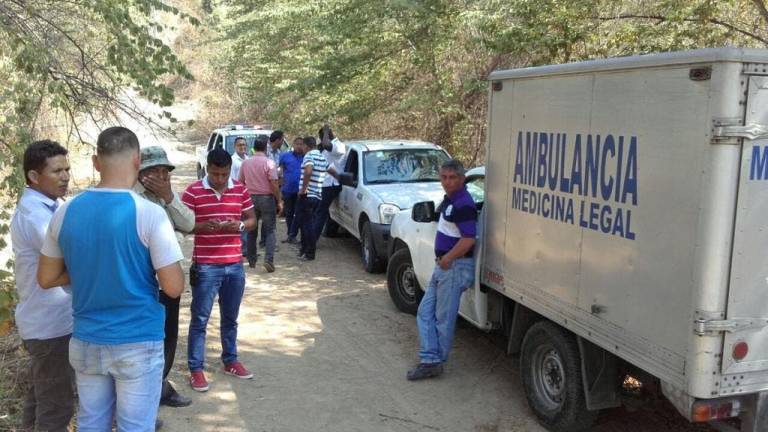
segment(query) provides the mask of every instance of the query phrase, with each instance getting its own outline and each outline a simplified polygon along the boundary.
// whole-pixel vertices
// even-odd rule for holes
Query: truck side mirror
[[[431,201],[427,201],[416,203],[412,208],[412,219],[416,222],[428,223],[433,222],[437,220],[435,209],[435,204]]]
[[[355,178],[353,173],[347,172],[343,172],[339,174],[339,181],[342,185],[349,186],[355,188],[358,186],[358,182]]]

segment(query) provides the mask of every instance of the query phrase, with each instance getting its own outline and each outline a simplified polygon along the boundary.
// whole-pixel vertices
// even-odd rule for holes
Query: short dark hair
[[[256,139],[253,145],[253,149],[257,152],[262,152],[266,151],[267,145],[268,144],[266,140],[262,139]]]
[[[234,142],[237,143],[239,141],[243,141],[247,143],[246,139],[242,136],[237,136],[239,137],[236,137]]]
[[[307,136],[303,138],[303,141],[304,143],[310,150],[315,148],[316,146],[316,141],[314,137],[310,136]]]
[[[323,137],[323,128],[320,128],[318,132],[318,137],[321,141]],[[331,140],[335,139],[335,137],[331,129],[329,127],[329,139]]]
[[[108,128],[100,133],[97,140],[97,155],[104,156],[109,156],[125,152],[129,150],[134,150],[137,154],[140,150],[139,141],[134,132],[124,127],[117,126]]]
[[[231,166],[232,162],[232,157],[227,151],[220,147],[216,147],[208,153],[207,158],[207,164],[223,168]]]
[[[463,165],[459,160],[455,159],[450,159],[442,163],[440,169],[450,170],[461,176],[465,175],[465,169]]]
[[[274,130],[271,134],[268,141],[273,142],[278,140],[282,140],[284,137],[283,131],[279,130]]]
[[[47,159],[60,155],[67,156],[68,150],[55,141],[45,139],[33,142],[25,150],[23,157],[23,170],[27,184],[31,183],[28,175],[29,171],[42,171],[45,167],[47,163]]]

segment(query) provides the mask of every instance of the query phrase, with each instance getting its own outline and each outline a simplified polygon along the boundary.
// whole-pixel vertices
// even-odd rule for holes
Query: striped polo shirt
[[[475,238],[476,234],[477,216],[477,208],[475,203],[465,187],[462,188],[450,195],[446,195],[443,200],[438,209],[440,216],[437,228],[435,243],[435,254],[439,257],[449,252],[458,242],[462,238]],[[471,257],[473,253],[473,248],[465,256]]]
[[[182,200],[195,214],[195,224],[211,220],[228,221],[240,221],[242,212],[254,207],[244,185],[238,182],[234,182],[230,179],[224,193],[220,194],[212,188],[206,177],[201,180],[195,182],[188,186],[183,195]],[[219,233],[208,234],[196,233],[194,239],[194,245],[193,258],[195,262],[203,264],[228,264],[240,262],[242,258],[242,246],[240,233]]]
[[[328,163],[324,156],[316,149],[315,149],[305,154],[302,164],[302,169],[308,166],[313,166],[312,172],[307,190],[307,197],[321,199],[322,195],[322,187],[326,174],[327,176]]]

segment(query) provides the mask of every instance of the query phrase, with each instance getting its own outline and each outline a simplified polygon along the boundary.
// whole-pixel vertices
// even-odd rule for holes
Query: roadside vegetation
[[[483,163],[487,104],[487,74],[498,69],[696,48],[725,46],[768,47],[768,10],[764,0],[172,0],[92,0],[78,3],[49,0],[7,0],[0,2],[0,251],[4,248],[11,213],[23,184],[20,158],[28,142],[43,137],[58,139],[78,152],[92,144],[79,131],[84,122],[106,126],[123,113],[151,124],[158,121],[134,105],[129,93],[166,108],[179,98],[196,100],[202,114],[194,125],[180,125],[202,137],[215,125],[229,122],[269,123],[291,132],[313,133],[322,122],[329,121],[341,137],[417,138],[438,143],[471,166]],[[0,429],[14,429],[18,414],[21,351],[18,339],[11,335],[0,340]],[[12,309],[16,300],[10,266],[0,262],[0,334],[12,332]]]

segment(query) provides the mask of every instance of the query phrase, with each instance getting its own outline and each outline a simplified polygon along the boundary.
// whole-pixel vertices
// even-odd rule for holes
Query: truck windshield
[[[405,183],[428,182],[439,181],[439,168],[443,162],[450,158],[445,151],[438,149],[400,149],[373,151],[365,152],[363,156],[363,169],[364,183],[369,184]]]
[[[248,154],[252,154],[253,146],[256,139],[262,139],[268,141],[269,139],[269,135],[259,134],[244,134],[242,135],[229,135],[225,137],[225,150],[232,155],[235,151],[234,147],[234,143],[237,138],[242,137],[246,139],[246,146]]]

